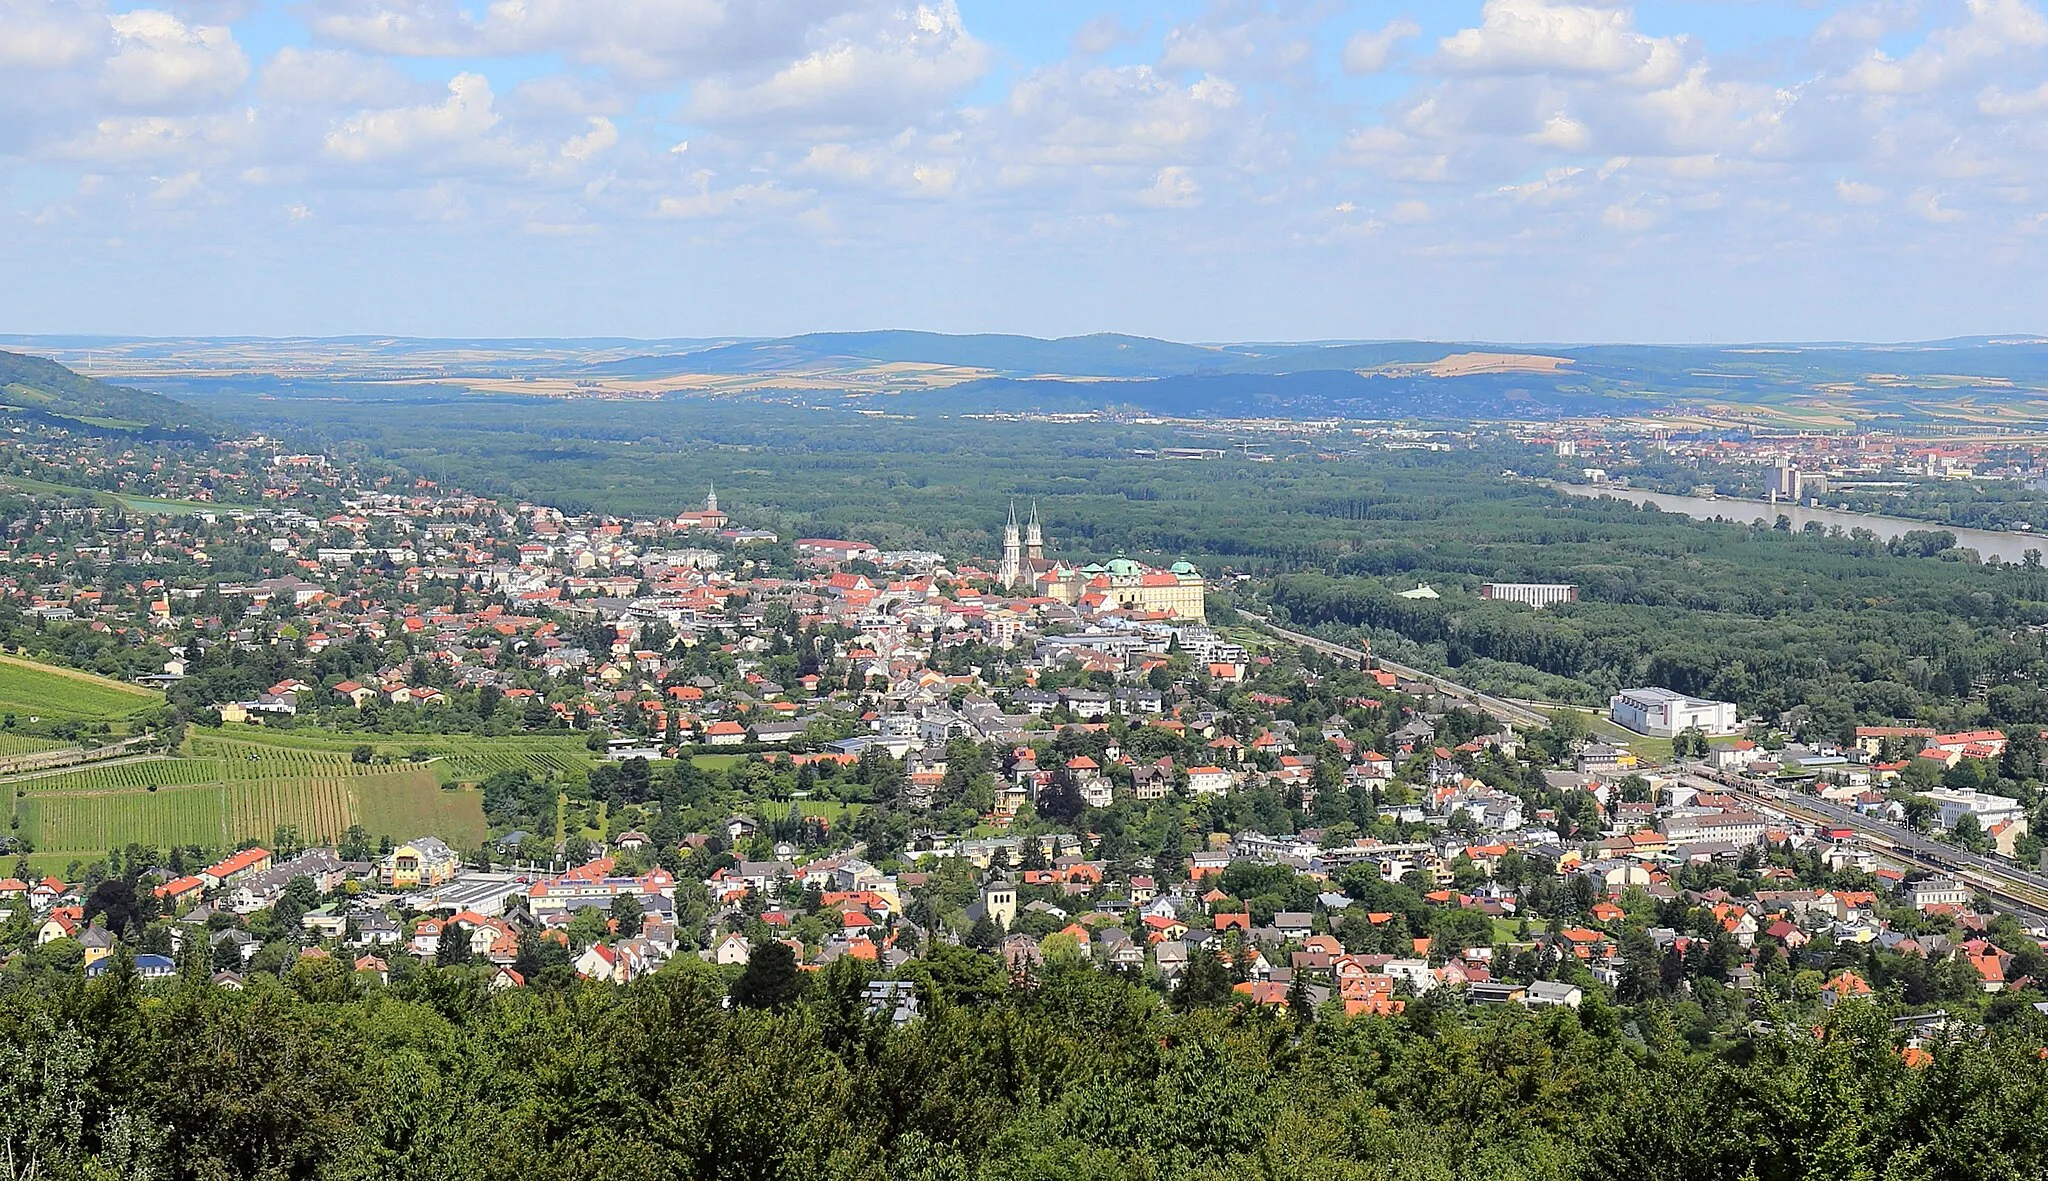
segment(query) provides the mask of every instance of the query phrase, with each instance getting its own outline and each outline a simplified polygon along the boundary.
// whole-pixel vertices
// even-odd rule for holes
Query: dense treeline
[[[622,989],[597,985],[491,994],[477,969],[422,969],[388,990],[360,983],[333,962],[300,964],[282,984],[260,977],[238,995],[195,981],[141,987],[120,975],[52,994],[19,987],[0,997],[0,1124],[15,1177],[417,1177],[923,1181],[1096,1179],[1661,1178],[2018,1178],[2048,1171],[2048,1076],[2035,1039],[2012,1030],[1935,1045],[1914,1064],[1880,1012],[1849,1004],[1817,1031],[1793,1023],[1712,1053],[1691,1049],[1658,1008],[1471,1012],[1454,1002],[1415,1002],[1402,1017],[1292,1023],[1271,1014],[1212,1008],[1177,1016],[1142,988],[1083,966],[1053,966],[1013,987],[989,958],[951,950],[919,970],[928,1012],[903,1028],[866,1012],[857,970],[831,969],[803,996],[748,994],[775,1009],[725,1008],[717,976],[688,966]]]

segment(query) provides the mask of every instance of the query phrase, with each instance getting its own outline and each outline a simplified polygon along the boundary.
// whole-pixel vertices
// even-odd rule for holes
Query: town
[[[497,989],[631,981],[690,963],[721,974],[736,1000],[783,995],[803,973],[857,965],[879,1010],[911,1020],[930,956],[971,951],[1014,980],[1075,963],[1149,982],[1178,1005],[1243,1003],[1296,1015],[1389,1016],[1428,996],[1541,1008],[1685,998],[1703,1029],[1739,1024],[1753,996],[1817,1005],[1887,993],[1917,1012],[1988,1018],[2042,977],[2047,885],[2020,867],[2041,855],[2021,801],[1990,788],[2037,775],[2040,734],[1862,726],[1851,743],[1791,741],[1769,720],[1652,687],[1617,694],[1606,713],[1499,707],[1329,644],[1294,644],[1189,566],[1065,560],[1030,504],[1003,524],[1001,553],[890,552],[853,538],[784,538],[726,515],[716,492],[664,519],[619,519],[495,501],[246,441],[190,468],[142,449],[110,455],[83,441],[13,441],[5,450],[28,510],[11,518],[1,618],[10,652],[58,656],[165,694],[126,727],[8,715],[16,872],[0,882],[1,940],[26,972],[205,977],[223,988],[326,969],[377,985],[430,969],[482,971]],[[413,787],[482,814],[447,830],[370,831],[339,806],[317,828],[250,813],[233,842],[183,841],[171,816],[208,776],[289,753],[365,795]],[[68,787],[104,799],[111,774],[130,784],[123,834],[67,832],[54,818]],[[131,509],[31,489],[65,469],[152,498]],[[1542,610],[1577,598],[1571,586],[1488,584],[1483,595]],[[447,770],[420,786],[389,764]]]

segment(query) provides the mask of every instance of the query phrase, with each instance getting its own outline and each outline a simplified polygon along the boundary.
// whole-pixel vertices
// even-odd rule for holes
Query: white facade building
[[[1626,690],[1610,699],[1610,718],[1617,724],[1637,733],[1659,737],[1673,737],[1688,729],[1696,728],[1709,737],[1736,733],[1739,727],[1736,705],[1730,703],[1698,699],[1664,688],[1646,687]]]
[[[1936,803],[1940,809],[1939,823],[1943,829],[1952,829],[1964,814],[1975,814],[1986,830],[1995,824],[2016,819],[2024,814],[2026,808],[2018,801],[2007,797],[1967,790],[1935,789],[1921,793],[1928,799]]]
[[[1479,591],[1482,599],[1520,603],[1542,609],[1559,604],[1578,601],[1579,593],[1577,586],[1568,584],[1504,583],[1484,583]]]

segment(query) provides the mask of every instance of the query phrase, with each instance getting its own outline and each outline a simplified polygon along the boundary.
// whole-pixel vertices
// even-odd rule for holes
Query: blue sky
[[[2048,329],[2041,229],[2048,224],[2048,19],[2037,0],[1508,0],[594,0],[0,0],[0,332],[694,336],[891,327],[1060,334],[1115,330],[1194,340],[1426,337],[1507,341],[1901,339]]]

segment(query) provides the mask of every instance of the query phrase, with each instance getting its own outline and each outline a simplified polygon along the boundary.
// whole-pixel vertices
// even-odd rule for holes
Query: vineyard
[[[570,736],[527,736],[484,738],[466,735],[353,735],[300,731],[278,732],[249,727],[224,727],[220,733],[195,734],[190,743],[192,754],[268,766],[286,766],[296,773],[347,761],[358,747],[368,746],[376,757],[387,760],[419,760],[443,782],[475,783],[498,771],[524,769],[540,775],[568,776],[587,771],[592,760],[581,739]]]
[[[34,844],[38,867],[62,868],[72,859],[89,859],[127,843],[196,845],[219,851],[245,839],[269,839],[279,825],[295,826],[304,841],[330,842],[358,823],[371,838],[389,837],[395,841],[433,834],[463,849],[481,844],[486,835],[480,792],[445,786],[432,766],[360,764],[329,744],[264,742],[208,735],[193,739],[194,757],[148,757],[16,778],[7,784],[18,797],[19,834]]]
[[[70,744],[63,743],[47,739],[36,738],[0,731],[0,758],[10,758],[52,750],[60,749]]]
[[[187,786],[224,783],[228,780],[230,768],[223,760],[148,757],[99,764],[77,769],[29,774],[13,780],[14,789],[26,795],[125,792],[160,787]]]
[[[520,769],[561,778],[585,773],[593,762],[579,737],[551,735],[485,738],[463,735],[349,735],[320,731],[273,731],[255,727],[230,726],[193,733],[182,756],[146,756],[11,778],[6,784],[15,797],[20,835],[34,844],[38,868],[62,870],[72,859],[91,859],[128,843],[198,845],[211,850],[225,849],[244,839],[269,839],[279,825],[296,826],[303,840],[329,842],[359,823],[372,839],[436,835],[457,848],[474,848],[487,837],[479,792],[470,786],[498,771]],[[0,735],[0,755],[27,749],[27,741]],[[377,761],[359,764],[352,756],[367,745]]]
[[[20,803],[21,835],[34,843],[38,852],[60,864],[73,857],[100,857],[109,849],[135,842],[159,845],[182,844],[224,848],[232,843],[224,825],[220,787],[187,787],[148,792],[38,795]]]
[[[73,670],[54,667],[14,657],[0,656],[0,714],[13,714],[20,718],[75,719],[94,721],[118,721],[160,702],[159,695],[138,687]]]

